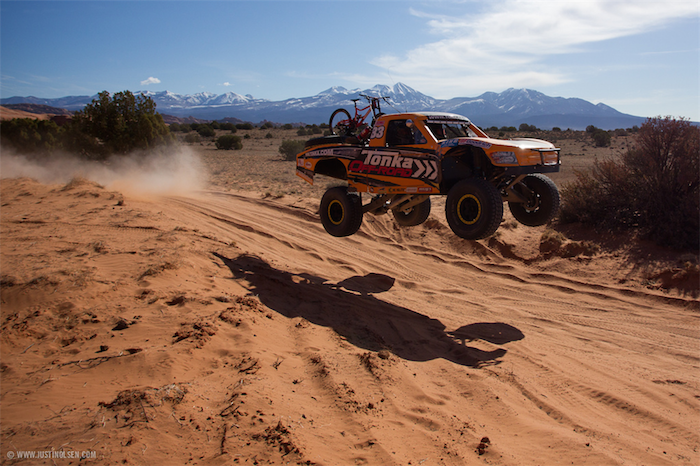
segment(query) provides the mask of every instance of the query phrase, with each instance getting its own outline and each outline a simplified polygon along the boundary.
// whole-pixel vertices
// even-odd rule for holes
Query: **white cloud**
[[[442,39],[410,50],[405,56],[386,55],[375,57],[370,63],[388,71],[395,80],[407,82],[421,89],[440,89],[441,97],[457,95],[469,89],[495,89],[509,87],[539,87],[563,83],[576,79],[565,71],[544,64],[545,59],[552,56],[580,51],[587,44],[642,33],[662,27],[674,20],[700,15],[700,8],[696,1],[679,1],[659,2],[632,0],[574,0],[564,1],[500,0],[485,4],[464,3],[468,12],[459,16],[429,13],[410,8],[410,14],[426,20],[431,32]]]
[[[162,82],[157,78],[153,77],[150,77],[145,80],[141,81],[140,85],[142,85],[158,84]]]
[[[223,86],[229,87],[231,84],[229,82],[225,82],[224,81]]]

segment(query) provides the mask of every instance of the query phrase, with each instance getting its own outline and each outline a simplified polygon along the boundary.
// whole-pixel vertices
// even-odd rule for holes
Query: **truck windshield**
[[[428,122],[427,125],[430,130],[438,141],[448,139],[463,137],[479,137],[467,124],[459,122]]]

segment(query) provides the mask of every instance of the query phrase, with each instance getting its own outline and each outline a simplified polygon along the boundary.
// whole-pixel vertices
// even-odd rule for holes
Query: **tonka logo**
[[[415,158],[402,156],[395,153],[382,151],[371,151],[366,154],[364,161],[356,160],[350,163],[349,168],[350,172],[381,175],[418,178],[437,179],[438,173],[437,166],[437,162],[432,160],[423,160]]]
[[[413,159],[399,156],[398,154],[377,151],[375,152],[369,152],[365,158],[364,163],[366,165],[373,165],[385,167],[397,168],[412,169],[413,163]]]

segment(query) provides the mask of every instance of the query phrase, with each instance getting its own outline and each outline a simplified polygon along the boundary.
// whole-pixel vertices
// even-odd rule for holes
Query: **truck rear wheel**
[[[459,182],[452,187],[448,193],[445,208],[446,216],[449,226],[456,235],[467,240],[483,239],[493,234],[498,228],[503,217],[503,202],[500,194],[496,188],[484,179],[470,178]]]
[[[399,210],[393,210],[393,214],[396,221],[399,225],[408,227],[419,225],[426,221],[431,211],[431,202],[429,197],[426,200],[412,207],[410,211],[406,212],[403,212]]]
[[[532,174],[526,176],[522,181],[512,188],[529,201],[524,203],[508,202],[509,208],[514,218],[523,225],[534,227],[543,225],[550,221],[556,214],[559,208],[560,202],[560,197],[558,189],[552,180],[546,176],[541,174]]]
[[[322,223],[326,231],[333,236],[340,237],[349,236],[357,232],[362,224],[363,214],[361,196],[348,193],[347,187],[334,187],[327,190],[322,199],[319,211]]]

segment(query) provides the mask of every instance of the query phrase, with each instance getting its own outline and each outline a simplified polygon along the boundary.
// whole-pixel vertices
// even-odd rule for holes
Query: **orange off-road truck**
[[[323,226],[330,235],[341,237],[354,234],[361,226],[364,214],[382,215],[391,211],[397,223],[402,226],[416,226],[428,219],[431,207],[430,196],[446,194],[445,213],[449,226],[457,236],[470,240],[486,238],[497,230],[503,218],[503,202],[507,202],[512,216],[527,227],[543,225],[553,218],[559,208],[560,198],[556,185],[544,173],[558,172],[560,168],[560,149],[543,140],[523,138],[504,140],[491,138],[467,118],[456,114],[431,112],[380,114],[362,140],[355,136],[334,134],[309,140],[304,150],[296,156],[296,174],[313,185],[314,175],[323,175],[346,181],[347,185],[329,188],[322,198],[319,212]],[[363,205],[362,194],[369,194],[369,201]]]

